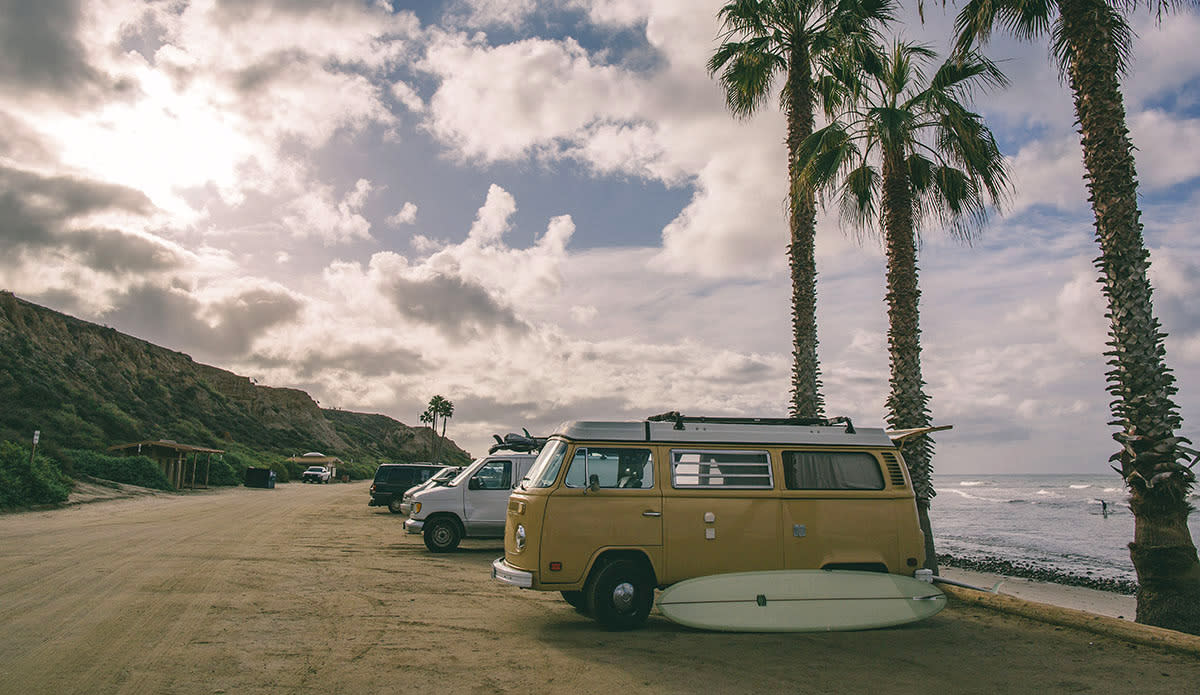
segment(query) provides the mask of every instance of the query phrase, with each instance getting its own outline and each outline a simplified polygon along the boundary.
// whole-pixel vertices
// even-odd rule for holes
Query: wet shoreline
[[[1125,595],[1134,595],[1139,587],[1135,581],[1095,577],[1053,570],[1028,563],[1016,562],[999,558],[984,556],[956,556],[938,553],[938,565],[1011,577],[1016,577],[1070,586],[1076,586]]]

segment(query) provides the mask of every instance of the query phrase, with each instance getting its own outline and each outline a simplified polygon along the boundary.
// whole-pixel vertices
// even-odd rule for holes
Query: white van
[[[422,534],[427,548],[433,552],[452,552],[463,538],[502,538],[504,534],[508,499],[513,489],[524,477],[537,457],[534,453],[508,453],[498,452],[475,460],[447,484],[416,491],[408,502],[409,519],[403,525],[409,534]]]

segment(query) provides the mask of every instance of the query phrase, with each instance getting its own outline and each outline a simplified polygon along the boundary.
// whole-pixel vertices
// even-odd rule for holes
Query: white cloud
[[[317,186],[311,191],[293,200],[287,205],[282,221],[283,226],[292,234],[301,237],[309,237],[319,239],[326,245],[370,237],[371,224],[361,213],[364,204],[372,189],[371,182],[360,178],[341,200],[335,200],[333,187],[327,186]]]
[[[478,37],[435,32],[421,67],[442,80],[430,101],[429,128],[439,138],[451,144],[463,157],[488,161],[520,159],[532,152],[549,148],[560,138],[577,138],[590,124],[605,118],[622,118],[634,110],[630,100],[638,96],[630,77],[617,68],[592,64],[586,51],[572,38],[559,41],[528,39],[495,47],[489,46]]]
[[[469,27],[491,27],[495,26],[515,28],[519,28],[537,8],[537,0],[458,0],[449,11],[452,17],[461,12],[461,17],[454,18],[455,23],[460,23]]]
[[[387,218],[387,224],[394,227],[415,223],[418,210],[418,206],[410,201],[407,201],[398,212]]]
[[[391,91],[393,96],[401,103],[412,112],[417,113],[423,112],[426,107],[424,102],[419,95],[411,86],[406,83],[398,80],[391,85]]]
[[[1086,195],[1083,184],[1083,172],[1082,155],[1078,137],[1069,135],[1055,140],[1035,140],[1023,146],[1017,154],[1010,159],[1011,175],[1014,190],[1011,206],[1012,212],[1020,212],[1036,205],[1048,205],[1063,210],[1076,211],[1086,204]]]
[[[1145,190],[1167,187],[1193,180],[1200,175],[1200,160],[1195,157],[1180,157],[1178,152],[1200,152],[1200,119],[1179,118],[1156,108],[1132,115],[1129,121],[1130,137],[1137,147],[1135,154],[1141,187]]]

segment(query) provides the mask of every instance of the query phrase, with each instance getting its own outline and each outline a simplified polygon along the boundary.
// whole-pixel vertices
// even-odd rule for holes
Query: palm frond
[[[746,41],[726,43],[720,46],[708,63],[710,74],[720,71],[719,81],[724,89],[728,107],[738,117],[749,117],[770,97],[773,76],[786,70],[786,61],[772,50],[767,39],[753,38]]]
[[[722,26],[722,37],[727,39],[736,36],[766,36],[769,32],[767,19],[774,14],[769,10],[775,3],[771,0],[735,0],[728,3],[718,10],[717,17]]]
[[[863,234],[870,233],[876,229],[880,213],[878,202],[880,198],[881,177],[878,168],[864,161],[858,166],[848,171],[845,176],[839,194],[840,218],[848,223],[859,233],[860,241]]]
[[[801,143],[796,152],[796,160],[800,173],[798,185],[806,187],[821,196],[823,204],[826,195],[835,188],[839,175],[853,163],[861,158],[861,151],[854,139],[841,122],[835,121],[825,127],[815,131]]]
[[[997,23],[1018,38],[1027,41],[1050,32],[1052,15],[1057,11],[1057,0],[968,0],[955,20],[956,52],[962,53],[969,50],[977,43],[987,43]]]

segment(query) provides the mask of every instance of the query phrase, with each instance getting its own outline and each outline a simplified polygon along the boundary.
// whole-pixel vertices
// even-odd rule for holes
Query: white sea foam
[[[1092,487],[1090,484],[1069,484],[1070,489],[1086,489]]]
[[[993,502],[1002,501],[970,494],[964,491],[955,489],[950,489],[945,491],[954,494],[966,499]]]
[[[965,487],[969,487],[980,486],[985,483],[982,481],[961,481],[958,485]]]
[[[1036,494],[1041,496],[1050,497],[1063,497],[1060,493],[1043,489],[1039,489]]]

